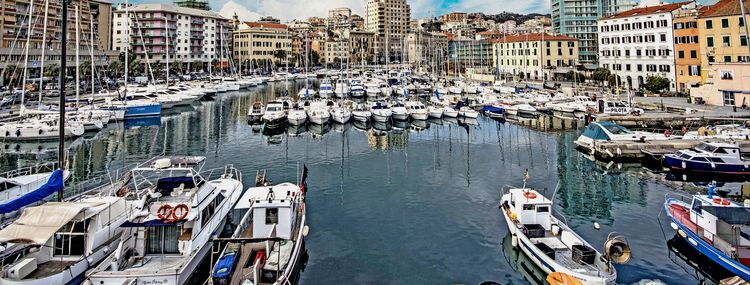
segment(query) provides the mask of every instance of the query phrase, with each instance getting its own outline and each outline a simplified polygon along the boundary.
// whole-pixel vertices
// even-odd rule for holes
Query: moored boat
[[[708,173],[730,175],[750,175],[750,160],[743,158],[739,147],[734,144],[709,142],[704,142],[691,149],[680,150],[673,154],[668,154],[664,156],[664,162],[670,169],[680,171]]]

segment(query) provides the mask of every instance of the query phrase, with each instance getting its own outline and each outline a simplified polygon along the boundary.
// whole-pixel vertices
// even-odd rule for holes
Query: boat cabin
[[[546,231],[550,231],[552,225],[550,217],[551,217],[552,201],[548,199],[534,190],[530,189],[511,189],[510,191],[511,195],[510,204],[513,213],[516,213],[518,222],[523,225],[539,225]]]
[[[250,237],[255,238],[263,238],[276,237],[284,239],[292,239],[296,218],[295,206],[296,201],[296,197],[300,195],[300,190],[298,186],[290,183],[283,183],[272,186],[266,186],[250,188],[235,207],[235,210],[246,211],[250,211],[249,215],[252,216],[252,233]]]
[[[726,199],[718,197],[710,197],[706,195],[695,195],[690,206],[689,222],[683,221],[683,223],[702,239],[709,242],[716,248],[739,261],[746,266],[750,266],[750,208],[744,207],[736,203]]]
[[[737,145],[723,143],[703,142],[692,149],[680,150],[676,152],[675,156],[688,161],[702,162],[717,163],[721,164],[726,163],[742,163],[742,158],[740,150]]]

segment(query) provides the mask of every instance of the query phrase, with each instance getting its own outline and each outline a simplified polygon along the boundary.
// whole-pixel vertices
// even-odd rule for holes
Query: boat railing
[[[118,183],[125,183],[128,181],[122,181],[129,175],[131,170],[138,166],[138,163],[131,163],[118,168],[113,169],[107,168],[106,173],[96,176],[87,178],[81,181],[75,181],[65,186],[65,200],[76,200],[84,196],[99,195],[115,195],[114,191],[118,190]]]
[[[248,210],[246,214],[242,217],[240,224],[238,224],[232,236],[233,237],[241,237],[242,235],[252,223],[252,206],[253,202],[251,200],[250,210]]]
[[[59,168],[59,162],[47,162],[49,163],[38,164],[30,166],[20,168],[5,172],[0,173],[0,177],[8,179],[8,178],[12,178],[20,176],[31,175],[47,172],[51,172]]]
[[[228,164],[223,167],[220,167],[206,170],[202,170],[200,176],[204,181],[209,181],[219,179],[236,179],[242,183],[242,173],[231,164]]]
[[[690,204],[692,201],[693,197],[688,195],[683,194],[679,193],[669,192],[665,194],[665,201],[670,200],[670,199],[677,200]]]

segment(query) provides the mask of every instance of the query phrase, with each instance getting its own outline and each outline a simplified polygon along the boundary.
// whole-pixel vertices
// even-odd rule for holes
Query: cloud
[[[218,12],[221,15],[225,17],[230,19],[236,14],[240,20],[247,21],[254,21],[259,19],[262,15],[252,11],[248,10],[245,6],[238,3],[233,0],[230,0],[224,4]]]

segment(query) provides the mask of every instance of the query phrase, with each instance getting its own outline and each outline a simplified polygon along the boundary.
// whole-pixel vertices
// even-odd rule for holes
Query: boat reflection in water
[[[512,237],[509,232],[502,240],[503,251],[507,260],[512,268],[523,276],[523,278],[531,284],[543,285],[550,285],[546,280],[547,274],[525,255],[519,248],[512,245]]]
[[[124,124],[125,128],[147,127],[150,126],[159,126],[161,123],[161,117],[159,116],[152,116],[150,117],[145,117],[129,118],[125,120],[124,119]]]
[[[699,284],[705,284],[709,285],[716,284],[720,284],[721,280],[733,277],[733,274],[703,255],[689,244],[686,240],[675,234],[676,235],[666,242],[669,249],[669,257],[673,262],[684,269],[686,273],[690,274],[697,279]]]

